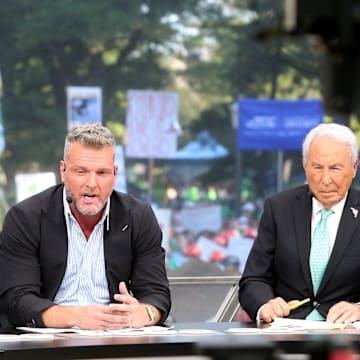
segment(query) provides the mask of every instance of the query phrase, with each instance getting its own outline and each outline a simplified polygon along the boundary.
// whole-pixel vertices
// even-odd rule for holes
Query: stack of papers
[[[331,323],[324,321],[315,321],[298,319],[280,318],[275,318],[268,328],[231,328],[227,331],[234,334],[238,333],[245,334],[252,334],[256,333],[260,334],[273,333],[288,333],[300,331],[323,331],[338,330],[342,330],[346,328],[346,324]]]
[[[22,331],[39,334],[56,334],[73,333],[84,336],[132,336],[155,335],[172,335],[178,332],[171,327],[158,326],[150,326],[139,328],[126,328],[118,330],[83,330],[76,328],[43,328],[21,327],[16,328]]]
[[[317,321],[297,319],[281,318],[275,318],[271,325],[269,329],[273,329],[293,330],[291,331],[298,330],[342,330],[346,328],[346,324],[340,323],[332,323],[324,321]]]

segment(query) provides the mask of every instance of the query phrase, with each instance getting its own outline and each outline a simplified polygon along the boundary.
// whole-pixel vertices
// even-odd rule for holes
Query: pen
[[[298,302],[295,302],[291,305],[289,307],[290,310],[293,310],[301,306],[306,303],[310,302],[310,298],[305,298],[305,299],[297,301]]]

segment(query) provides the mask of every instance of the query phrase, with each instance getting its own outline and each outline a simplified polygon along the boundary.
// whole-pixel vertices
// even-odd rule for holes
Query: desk
[[[19,360],[27,359],[46,360],[73,359],[113,359],[141,357],[184,357],[197,356],[202,359],[234,359],[241,355],[248,354],[250,359],[275,359],[274,354],[278,351],[289,353],[317,353],[316,360],[321,360],[332,342],[342,340],[357,345],[360,338],[360,333],[356,331],[335,331],[331,333],[314,333],[272,334],[261,335],[257,334],[230,334],[225,330],[235,327],[245,327],[250,325],[234,322],[224,323],[210,322],[206,323],[174,323],[176,330],[200,328],[214,330],[212,335],[187,335],[179,334],[175,335],[149,336],[86,337],[75,334],[58,334],[52,340],[42,341],[24,341],[0,342],[0,360]]]

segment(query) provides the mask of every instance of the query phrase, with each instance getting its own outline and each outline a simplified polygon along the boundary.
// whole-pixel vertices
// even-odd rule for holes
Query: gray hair
[[[65,140],[64,151],[64,159],[66,158],[70,148],[72,144],[77,143],[98,148],[101,148],[105,146],[112,146],[115,153],[115,146],[116,144],[114,136],[108,128],[103,126],[99,123],[84,123],[73,128],[67,135]]]
[[[337,141],[341,142],[348,145],[349,149],[349,154],[351,158],[352,164],[355,164],[358,159],[358,145],[356,137],[352,130],[347,126],[334,123],[322,123],[311,130],[307,135],[304,140],[302,150],[302,154],[303,162],[306,163],[308,156],[310,147],[312,143],[316,138],[323,137],[330,137]]]

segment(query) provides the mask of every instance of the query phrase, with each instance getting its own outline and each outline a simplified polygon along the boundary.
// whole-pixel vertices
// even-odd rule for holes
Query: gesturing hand
[[[109,305],[111,309],[114,314],[119,314],[123,316],[124,320],[127,319],[127,321],[123,326],[129,327],[133,327],[137,328],[145,326],[149,323],[149,316],[146,309],[145,305],[140,303],[137,299],[130,295],[126,286],[124,282],[120,282],[119,287],[119,294],[114,294],[114,299],[122,304],[113,303]]]

